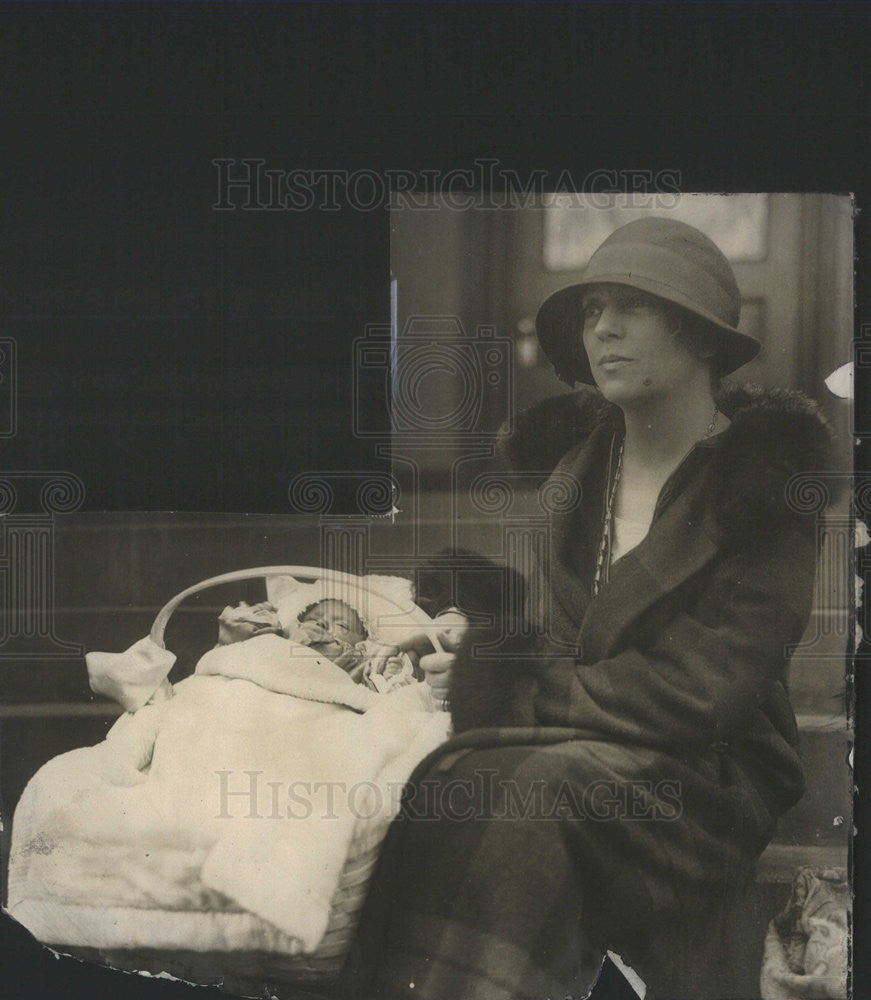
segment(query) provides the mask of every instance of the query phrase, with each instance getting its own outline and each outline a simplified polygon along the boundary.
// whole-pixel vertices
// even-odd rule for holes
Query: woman
[[[391,832],[344,977],[343,988],[359,996],[478,1000],[581,995],[594,979],[597,957],[610,948],[637,970],[654,994],[691,997],[722,996],[716,958],[725,952],[718,935],[781,815],[804,792],[795,722],[784,685],[789,649],[802,635],[810,613],[818,543],[815,520],[789,508],[786,487],[791,475],[824,468],[829,434],[813,403],[795,393],[719,387],[719,379],[753,358],[760,344],[736,329],[741,297],[730,266],[718,248],[698,230],[670,219],[647,218],[619,228],[592,256],[582,282],[547,299],[537,317],[538,338],[560,377],[582,390],[546,403],[521,419],[507,450],[515,465],[574,478],[581,488],[577,507],[554,518],[551,566],[539,568],[537,634],[491,656],[480,650],[501,632],[469,630],[456,654],[424,657],[422,667],[449,692],[456,737],[415,772],[402,817]],[[436,814],[419,822],[423,791]]]

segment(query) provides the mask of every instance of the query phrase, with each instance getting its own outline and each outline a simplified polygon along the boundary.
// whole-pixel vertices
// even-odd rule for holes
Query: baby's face
[[[358,615],[350,606],[335,598],[318,602],[306,611],[300,619],[300,624],[304,629],[307,624],[316,626],[325,633],[325,640],[310,644],[327,656],[337,655],[349,645],[353,646],[366,638],[366,632]]]

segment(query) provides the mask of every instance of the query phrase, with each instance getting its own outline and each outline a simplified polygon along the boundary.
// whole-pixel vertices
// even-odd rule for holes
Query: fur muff
[[[446,549],[420,567],[417,576],[417,602],[433,616],[456,606],[474,623],[457,652],[457,663],[461,667],[452,671],[451,692],[452,715],[456,731],[482,726],[499,725],[509,718],[519,725],[534,725],[531,709],[534,681],[524,670],[522,657],[524,652],[532,653],[535,645],[531,639],[517,638],[523,631],[523,622],[511,619],[525,603],[526,580],[516,571],[466,549]],[[514,636],[504,658],[498,655],[498,648],[486,657],[472,655],[473,651],[497,642],[506,634]],[[506,606],[505,594],[514,594],[510,606]],[[486,697],[480,697],[480,690],[487,691]],[[474,662],[474,669],[467,668]]]

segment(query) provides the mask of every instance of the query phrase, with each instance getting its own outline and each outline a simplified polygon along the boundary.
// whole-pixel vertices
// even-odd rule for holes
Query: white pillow
[[[352,607],[359,616],[370,639],[392,645],[398,644],[404,639],[420,630],[413,616],[416,609],[411,581],[400,577],[369,574],[363,577],[349,576],[341,581],[319,580],[312,583],[301,582],[290,576],[271,576],[266,578],[267,597],[276,608],[283,628],[292,628],[306,609],[322,600],[332,599],[342,601]]]

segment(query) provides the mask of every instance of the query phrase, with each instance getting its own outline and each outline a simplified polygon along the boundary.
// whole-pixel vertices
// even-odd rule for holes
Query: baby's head
[[[336,599],[323,599],[305,609],[299,616],[299,625],[307,640],[306,644],[335,663],[353,647],[367,638],[367,632],[357,612],[346,602]]]

